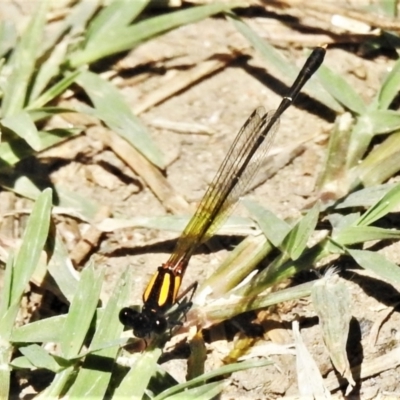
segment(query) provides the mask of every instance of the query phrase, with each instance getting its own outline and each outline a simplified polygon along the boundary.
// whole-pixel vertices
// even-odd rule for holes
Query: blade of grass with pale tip
[[[77,288],[76,293],[70,306],[68,314],[63,327],[63,331],[60,338],[60,345],[62,357],[68,359],[78,356],[90,326],[93,320],[99,300],[100,293],[104,272],[94,272],[92,265],[88,265],[83,271]]]
[[[233,13],[227,13],[226,17],[235,27],[264,58],[282,77],[288,84],[295,79],[299,72],[299,69],[295,67],[278,52],[275,48],[271,46],[238,17]],[[338,102],[325,90],[318,84],[315,79],[311,79],[305,86],[305,92],[308,93],[323,104],[337,112],[342,111],[342,108]],[[316,75],[318,76],[318,71]]]
[[[319,325],[321,328],[325,345],[327,348],[332,362],[337,372],[346,379],[351,387],[355,387],[355,382],[352,375],[346,349],[352,316],[351,309],[351,297],[348,289],[343,280],[340,279],[338,275],[330,273],[316,282],[312,289],[311,296],[312,302],[319,319]]]
[[[346,249],[347,253],[353,258],[358,265],[365,269],[373,271],[376,275],[382,278],[388,282],[394,284],[400,284],[400,268],[397,264],[393,263],[386,258],[382,255],[376,252],[365,250],[360,250]]]
[[[321,65],[318,71],[317,75],[321,83],[327,92],[333,97],[341,104],[349,110],[356,114],[361,115],[366,114],[367,108],[361,97],[356,93],[351,85],[347,83],[345,79],[341,75],[334,72],[325,65]]]
[[[85,91],[93,103],[97,111],[97,115],[109,128],[117,133],[124,138],[151,162],[163,170],[164,164],[161,153],[155,145],[142,122],[133,114],[122,96],[113,85],[93,73],[86,71],[78,77],[77,82]]]
[[[367,226],[378,220],[386,215],[390,212],[397,206],[400,204],[400,184],[398,184],[395,186],[373,205],[362,215],[357,223],[357,226]]]
[[[238,2],[229,2],[229,4],[219,3],[209,4],[178,11],[147,19],[129,26],[114,31],[104,38],[101,43],[94,43],[88,42],[87,47],[81,50],[78,50],[71,55],[69,61],[70,67],[75,68],[84,64],[91,63],[97,60],[110,55],[130,50],[142,42],[150,39],[156,36],[183,25],[197,22],[210,16],[230,9],[242,4]]]
[[[339,198],[348,193],[348,189],[346,162],[347,150],[348,145],[353,122],[353,119],[350,113],[347,112],[338,116],[337,116],[334,127],[330,134],[328,148],[323,170],[318,179],[317,186],[322,193],[329,194],[330,198]]]
[[[35,69],[35,64],[39,51],[44,29],[48,2],[46,0],[39,2],[29,24],[22,35],[7,65],[11,73],[5,84],[3,90],[2,114],[4,117],[12,115],[22,110],[25,103],[30,81]]]
[[[116,283],[114,291],[107,304],[100,320],[96,327],[96,331],[92,340],[88,351],[93,353],[91,353],[86,356],[82,366],[79,370],[76,379],[68,393],[68,397],[73,398],[89,398],[98,399],[105,397],[111,377],[114,364],[111,360],[115,360],[119,351],[119,346],[109,347],[93,352],[93,350],[105,343],[113,341],[119,338],[123,330],[123,326],[118,319],[119,310],[128,302],[131,288],[131,274],[128,268]],[[92,368],[93,364],[98,367]]]

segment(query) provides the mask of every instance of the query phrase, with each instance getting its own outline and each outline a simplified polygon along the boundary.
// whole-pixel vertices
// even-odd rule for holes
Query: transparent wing
[[[182,260],[183,268],[199,244],[210,238],[226,219],[232,210],[238,199],[247,189],[272,143],[279,124],[279,119],[275,111],[265,112],[264,107],[258,107],[251,115],[238,133],[213,181],[206,192],[193,216],[178,240],[175,250],[166,265],[175,265]]]

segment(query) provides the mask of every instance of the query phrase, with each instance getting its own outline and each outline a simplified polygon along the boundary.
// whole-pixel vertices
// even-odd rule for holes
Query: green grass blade
[[[113,361],[119,351],[119,346],[117,346],[102,349],[86,356],[83,366],[79,371],[77,378],[68,393],[68,397],[73,398],[90,398],[97,399],[104,398],[111,378],[111,374],[113,370]],[[131,288],[131,281],[127,279],[128,269],[121,277],[119,282],[115,286],[119,289],[114,291],[106,306],[103,314],[99,322],[95,333],[90,345],[89,351],[98,348],[103,344],[119,338],[123,330],[123,325],[119,322],[118,315],[119,311],[128,301]],[[101,368],[92,368],[96,365]]]
[[[63,107],[53,107],[49,106],[51,107],[44,107],[36,109],[31,109],[27,110],[28,113],[32,121],[36,122],[47,119],[55,115],[63,113],[75,113],[75,110]]]
[[[28,113],[24,111],[20,111],[2,119],[1,124],[5,127],[9,129],[13,132],[18,136],[22,138],[28,143],[30,147],[36,151],[40,150],[40,140],[37,129],[35,125],[31,119]]]
[[[79,274],[75,269],[69,257],[67,249],[61,238],[59,233],[57,231],[49,237],[48,246],[52,251],[50,252],[51,256],[48,262],[48,271],[51,276],[64,297],[70,302],[72,301],[77,289],[79,280]]]
[[[96,308],[98,304],[103,275],[101,272],[95,273],[92,266],[90,265],[83,270],[76,294],[72,302],[65,322],[63,331],[60,340],[60,344],[62,355],[65,359],[70,359],[77,356],[81,348],[95,314]]]
[[[61,315],[54,317],[48,318],[29,323],[25,325],[17,327],[14,327],[11,334],[10,341],[14,343],[26,343],[39,342],[37,343],[59,342],[63,331],[63,326],[65,322],[67,315]]]
[[[376,98],[375,103],[377,103],[377,108],[384,110],[388,109],[391,104],[396,96],[397,96],[400,89],[400,59],[398,59],[382,84]]]
[[[200,298],[204,289],[208,295],[211,291],[213,298],[217,298],[226,294],[227,292],[235,287],[251,274],[268,254],[272,251],[273,247],[267,240],[263,234],[255,236],[251,235],[245,238],[228,256],[213,274],[203,282],[202,282],[197,291]]]
[[[13,277],[14,253],[10,252],[6,262],[5,271],[3,278],[3,284],[2,290],[0,294],[0,322],[5,315],[11,302],[12,281]]]
[[[374,135],[373,128],[369,123],[368,117],[363,116],[357,118],[356,122],[351,132],[350,139],[348,147],[347,156],[347,161],[346,168],[349,169],[355,165],[357,165],[360,160],[362,160],[365,154],[369,147]]]
[[[200,400],[216,399],[218,395],[222,392],[226,384],[227,383],[223,381],[221,382],[205,383],[200,386],[190,389],[181,392],[170,396],[165,399],[168,400],[191,400],[191,399],[195,400],[202,399]]]
[[[90,72],[84,72],[78,77],[77,82],[83,88],[90,98],[94,105],[97,111],[97,116],[105,122],[110,128],[128,141],[133,146],[154,164],[161,168],[165,167],[161,154],[151,139],[146,129],[139,119],[134,115],[120,93],[111,83],[107,82],[98,76]]]
[[[46,369],[50,371],[57,372],[60,370],[60,365],[56,361],[45,349],[40,346],[36,344],[32,344],[24,347],[20,347],[19,350],[29,361],[34,367],[41,369]]]
[[[290,256],[293,261],[297,260],[303,252],[307,245],[310,236],[314,231],[315,228],[318,221],[319,211],[319,205],[317,202],[308,212],[294,227],[287,236],[283,242],[282,247]]]
[[[11,370],[9,365],[13,352],[13,348],[6,342],[2,340],[2,345],[0,348],[0,399],[9,399],[10,396]]]
[[[362,117],[365,124],[371,126],[371,131],[373,135],[386,134],[394,131],[400,129],[400,113],[396,111],[392,110],[377,110],[373,111],[369,111],[364,115]]]
[[[76,80],[80,73],[80,71],[74,71],[66,76],[55,84],[55,85],[51,87],[44,93],[39,97],[32,101],[29,105],[28,109],[40,108],[46,105],[52,100],[58,96],[65,92],[66,89],[72,85]]]
[[[95,202],[87,197],[79,195],[75,192],[70,191],[59,185],[55,185],[55,190],[57,194],[58,198],[58,206],[66,209],[70,209],[72,214],[76,215],[80,215],[81,218],[88,222],[92,221],[95,216],[98,213],[100,205]]]
[[[251,360],[238,363],[227,365],[206,373],[200,376],[189,381],[175,386],[165,391],[159,395],[154,398],[154,400],[162,400],[167,399],[171,396],[175,394],[180,393],[189,388],[194,387],[198,385],[204,385],[204,382],[215,379],[228,374],[231,374],[238,371],[243,371],[247,369],[261,367],[269,365],[273,362],[269,360]]]
[[[365,212],[361,217],[357,223],[357,226],[367,226],[378,220],[386,215],[394,209],[400,202],[400,184],[397,184],[378,201]]]
[[[22,244],[15,259],[13,278],[13,285],[11,293],[11,303],[18,303],[37,265],[48,236],[50,222],[52,202],[52,193],[51,189],[45,189],[40,195],[35,203],[23,236]]]
[[[352,227],[347,227],[340,231],[332,237],[336,242],[344,246],[353,245],[359,243],[364,243],[368,241],[379,240],[400,240],[400,231],[394,230],[368,226],[350,226]]]
[[[27,143],[24,139],[18,138],[13,139],[0,143],[0,168],[5,168],[14,165],[23,159],[34,155],[38,151],[42,151],[72,137],[81,133],[82,129],[53,129],[55,130],[43,131],[38,131],[37,138],[38,142],[36,145],[36,151],[30,146]],[[16,123],[20,125],[20,122]]]
[[[364,207],[364,208],[372,206],[374,204],[390,191],[390,190],[396,186],[396,184],[391,183],[389,184],[384,184],[377,186],[370,187],[359,190],[350,194],[335,205],[335,209],[339,209],[359,207]]]
[[[75,68],[84,64],[91,63],[101,58],[124,51],[130,50],[135,46],[144,41],[183,25],[199,21],[207,17],[230,9],[241,3],[231,2],[229,4],[219,3],[215,3],[191,8],[174,12],[144,20],[128,27],[125,27],[110,33],[101,43],[93,42],[88,43],[89,47],[72,54],[69,60],[70,67]]]
[[[62,398],[68,386],[73,379],[76,372],[76,366],[70,366],[64,369],[60,372],[56,374],[53,380],[49,386],[42,392],[37,396],[35,400],[56,399]]]
[[[269,65],[271,65],[281,76],[287,84],[291,83],[296,77],[298,75],[299,69],[295,67],[278,52],[275,48],[271,46],[248,26],[247,24],[240,19],[233,13],[228,13],[227,18],[235,27],[263,57]],[[342,111],[342,108],[338,102],[318,84],[315,79],[311,78],[309,82],[305,86],[305,92],[308,93],[323,104],[332,109],[338,112]]]
[[[64,62],[67,52],[69,43],[66,39],[60,43],[56,45],[49,57],[41,64],[37,73],[32,89],[30,93],[28,104],[31,104],[33,100],[37,99],[52,79],[57,76],[60,72],[60,65]]]
[[[393,263],[388,260],[382,255],[376,252],[364,250],[359,250],[345,249],[348,253],[356,262],[360,266],[365,269],[373,271],[376,275],[382,278],[388,282],[392,284],[400,284],[400,268],[397,264]]]
[[[34,71],[36,61],[42,39],[47,9],[47,1],[45,0],[38,3],[36,11],[13,53],[7,66],[12,71],[4,88],[2,107],[2,116],[9,116],[19,112],[24,107],[30,80]]]
[[[157,362],[162,352],[160,348],[155,348],[143,353],[126,375],[121,383],[115,391],[113,398],[117,399],[122,398],[127,398],[140,400],[143,399],[150,380],[157,370]]]
[[[385,141],[371,151],[368,155],[351,173],[351,174],[356,182],[360,182],[365,186],[376,186],[394,176],[400,169],[400,132],[388,136]]]
[[[320,81],[324,87],[338,102],[344,106],[349,110],[357,114],[361,115],[366,112],[366,106],[361,97],[356,93],[351,85],[347,83],[341,75],[337,74],[324,65],[322,65],[319,69],[317,74]]]
[[[121,0],[112,2],[106,7],[101,10],[90,23],[87,33],[86,46],[87,48],[94,47],[101,45],[102,41],[107,41],[109,35],[113,35],[113,32],[127,26],[132,21],[139,15],[149,2],[149,0],[137,0],[133,2],[130,0]]]
[[[271,212],[265,208],[254,202],[247,199],[243,199],[242,202],[254,217],[257,223],[260,227],[264,234],[271,242],[275,247],[280,247],[285,237],[287,236],[291,229],[290,225],[283,221],[277,217]]]

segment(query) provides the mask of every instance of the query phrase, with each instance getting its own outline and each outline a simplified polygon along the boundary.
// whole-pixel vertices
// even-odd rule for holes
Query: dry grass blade
[[[226,67],[226,65],[234,59],[234,55],[227,55],[223,59],[215,60],[208,60],[187,71],[181,72],[158,89],[152,92],[146,97],[141,99],[140,103],[134,107],[134,113],[139,114],[164,101],[181,91],[189,87],[200,80]]]
[[[152,164],[134,148],[126,145],[126,141],[110,131],[103,130],[102,132],[97,132],[97,138],[101,138],[104,142],[142,178],[168,211],[175,213],[180,213],[188,207],[187,202],[178,194],[174,190],[166,179],[158,169]]]

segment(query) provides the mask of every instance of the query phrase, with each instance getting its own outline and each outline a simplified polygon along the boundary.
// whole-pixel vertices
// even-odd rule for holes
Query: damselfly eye
[[[133,309],[128,307],[124,307],[119,313],[119,319],[122,324],[129,327],[134,328],[143,317],[141,313],[136,310]]]
[[[164,332],[167,328],[167,321],[165,317],[159,316],[158,316],[156,320],[153,321],[153,330],[156,334],[160,334]]]

